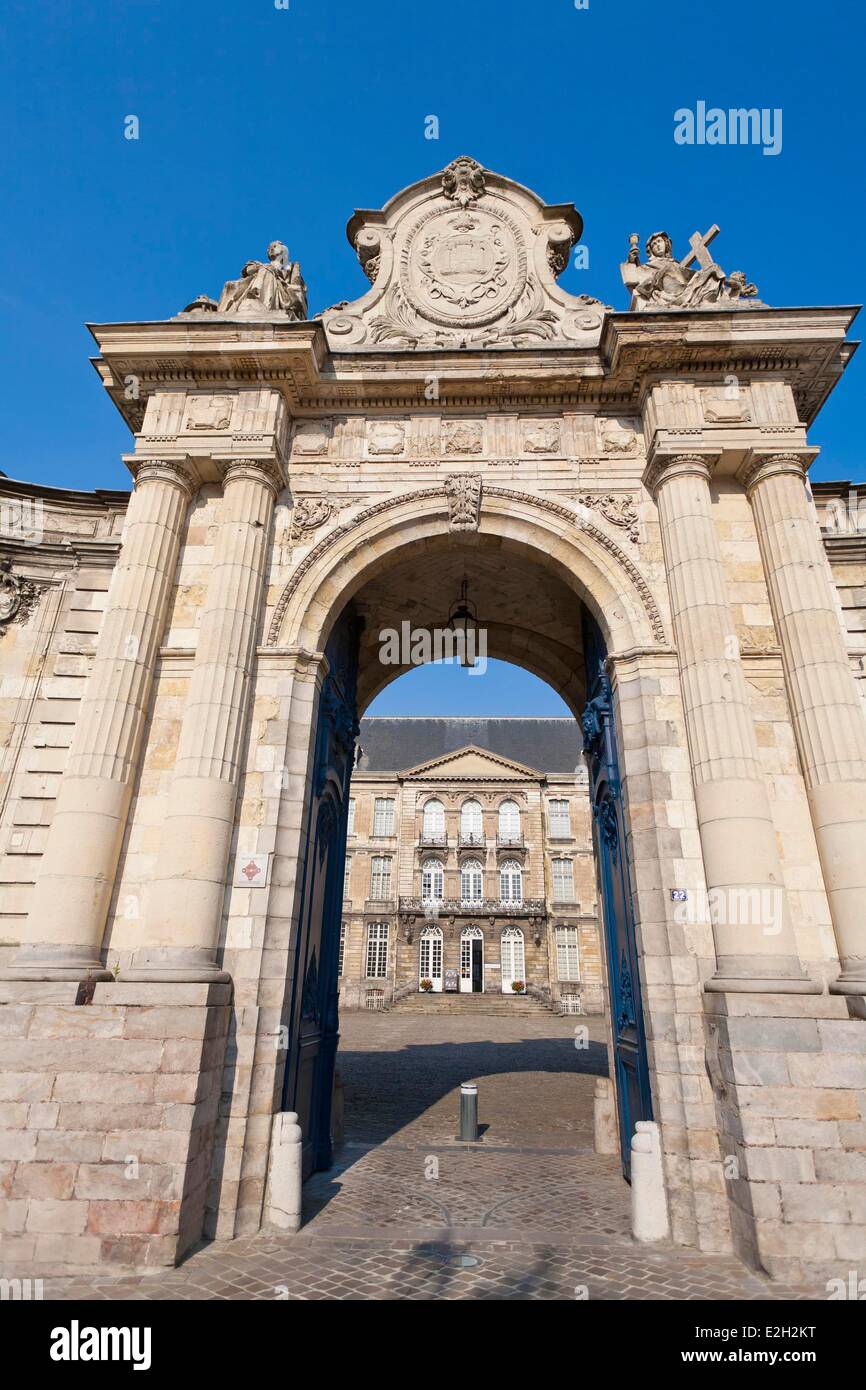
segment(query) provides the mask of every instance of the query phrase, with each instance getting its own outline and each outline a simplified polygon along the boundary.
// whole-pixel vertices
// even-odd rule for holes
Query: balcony
[[[486,844],[486,840],[483,831],[464,831],[459,831],[458,844],[460,848],[485,848]]]
[[[444,899],[434,904],[427,904],[420,898],[399,897],[399,915],[405,920],[412,920],[416,917],[426,917],[434,911],[438,917],[476,917],[480,916],[516,918],[522,917],[534,920],[543,920],[546,914],[544,899],[525,899],[521,902],[507,902],[497,899],[483,899],[475,901],[463,901],[459,899]]]
[[[498,833],[496,838],[497,848],[520,850],[525,850],[525,842],[522,832],[514,832],[512,833]]]
[[[422,847],[432,847],[447,848],[448,844],[448,838],[445,830],[422,830],[419,836],[419,845]]]

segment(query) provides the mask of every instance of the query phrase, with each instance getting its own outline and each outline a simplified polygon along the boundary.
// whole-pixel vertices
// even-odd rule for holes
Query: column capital
[[[136,489],[140,488],[143,483],[153,481],[173,484],[182,490],[191,498],[198,489],[200,482],[199,473],[190,459],[147,458],[136,455],[128,455],[123,457],[132,474]]]
[[[662,484],[672,479],[687,476],[701,477],[708,483],[719,458],[718,453],[697,453],[679,452],[674,454],[653,454],[647,464],[642,479],[645,487],[654,495]]]
[[[788,450],[775,452],[764,450],[750,450],[735,476],[749,496],[758,484],[772,477],[784,475],[795,476],[805,481],[809,470],[819,451],[816,447],[797,451]]]
[[[256,481],[268,486],[276,497],[286,484],[286,477],[284,468],[272,454],[266,457],[240,457],[218,458],[214,460],[224,488],[228,483],[245,479]]]

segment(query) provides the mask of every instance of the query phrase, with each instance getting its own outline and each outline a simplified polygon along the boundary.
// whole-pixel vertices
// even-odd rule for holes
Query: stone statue
[[[217,313],[255,318],[283,314],[294,320],[304,320],[307,316],[307,291],[297,262],[290,262],[287,248],[282,242],[274,241],[268,247],[268,261],[264,263],[252,259],[243,266],[240,279],[226,282],[217,306]]]
[[[641,264],[638,234],[631,234],[627,261],[621,267],[623,282],[632,292],[631,309],[639,311],[666,308],[743,307],[740,301],[756,297],[756,286],[748,283],[743,271],[735,271],[729,277],[708,252],[708,245],[720,230],[714,225],[703,237],[697,232],[690,239],[690,252],[682,261],[673,258],[671,237],[664,231],[653,233],[646,241],[647,261]],[[697,260],[698,268],[690,268],[691,260]]]

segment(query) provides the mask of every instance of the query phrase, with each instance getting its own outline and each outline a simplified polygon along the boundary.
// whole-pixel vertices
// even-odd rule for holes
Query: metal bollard
[[[459,1140],[466,1142],[477,1142],[479,1138],[478,1129],[478,1088],[476,1083],[462,1083],[460,1097],[460,1125]]]

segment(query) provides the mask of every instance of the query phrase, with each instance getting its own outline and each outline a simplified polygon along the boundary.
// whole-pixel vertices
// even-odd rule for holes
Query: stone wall
[[[169,985],[99,982],[91,986],[92,999],[77,984],[2,984],[0,990],[3,1071],[0,1075],[0,1219],[3,1273],[15,1275],[25,1268],[40,1273],[72,1272],[104,1264],[116,1270],[169,1267],[201,1239],[231,1015],[229,985]]]
[[[851,1017],[843,996],[803,997],[755,995],[707,996],[707,1068],[713,1087],[723,1161],[724,1189],[730,1199],[734,1247],[745,1260],[793,1283],[837,1277],[841,1267],[858,1268],[866,1257],[866,1029],[862,1017]]]

